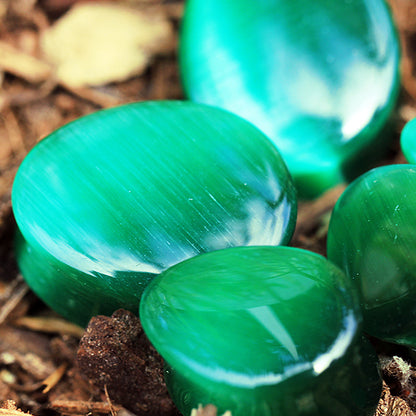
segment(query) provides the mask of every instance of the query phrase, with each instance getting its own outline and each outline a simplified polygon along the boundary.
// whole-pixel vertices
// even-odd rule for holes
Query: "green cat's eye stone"
[[[180,62],[182,79],[185,91],[192,100],[225,108],[253,122],[273,140],[281,152],[302,196],[312,197],[337,183],[358,176],[383,149],[388,136],[381,134],[396,99],[399,83],[398,71],[399,44],[389,11],[383,0],[188,0],[183,21],[180,48]]]
[[[167,362],[166,380],[171,394],[180,411],[187,416],[192,408],[211,403],[219,408],[219,415],[230,409],[232,416],[331,415],[358,416],[373,415],[381,390],[375,355],[362,335],[361,313],[357,296],[350,282],[340,270],[320,255],[293,247],[236,247],[200,255],[171,267],[153,280],[144,292],[140,308],[140,316],[143,327],[149,339]]]
[[[365,331],[372,335],[392,342],[410,345],[416,347],[416,258],[415,252],[416,242],[416,165],[390,165],[371,170],[352,183],[339,199],[334,209],[329,226],[327,248],[328,258],[345,271],[360,291],[363,311]]]
[[[408,162],[413,164],[416,163],[416,118],[406,123],[402,131],[400,142],[402,151]]]
[[[120,306],[137,312],[139,299],[144,287],[151,278],[173,264],[200,253],[233,246],[286,244],[289,240],[294,228],[296,212],[295,190],[285,165],[274,146],[258,129],[239,117],[219,109],[188,102],[149,102],[128,105],[95,113],[80,119],[58,130],[42,141],[31,151],[22,164],[15,179],[12,195],[13,210],[22,235],[18,237],[17,258],[24,277],[35,292],[55,310],[73,321],[83,324],[94,314],[109,314]]]

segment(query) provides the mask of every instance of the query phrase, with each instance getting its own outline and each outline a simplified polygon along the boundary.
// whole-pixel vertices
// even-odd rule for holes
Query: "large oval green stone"
[[[225,108],[253,122],[273,140],[281,152],[302,196],[312,197],[339,182],[355,177],[369,166],[370,160],[385,148],[385,138],[381,133],[394,104],[399,84],[398,74],[399,46],[389,11],[383,0],[187,0],[180,46],[180,63],[184,88],[188,96],[193,100]]]
[[[328,258],[344,270],[360,291],[364,318],[364,328],[371,335],[390,341],[416,347],[416,230],[416,165],[389,165],[372,170],[353,182],[342,195],[335,206],[329,226],[327,247]]]
[[[58,130],[42,141],[29,153],[17,173],[12,192],[13,210],[22,235],[18,238],[17,258],[24,277],[35,292],[58,312],[70,319],[83,324],[95,313],[109,314],[120,306],[137,312],[139,299],[144,287],[151,278],[171,265],[200,253],[228,247],[260,244],[273,245],[288,243],[294,228],[296,209],[295,190],[285,165],[274,146],[258,129],[239,117],[221,110],[188,102],[150,102],[124,106],[95,113],[80,119]]]
[[[245,247],[231,248],[201,255],[177,264],[156,277],[145,290],[140,307],[141,322],[149,339],[167,362],[167,384],[177,406],[184,415],[189,415],[192,408],[211,403],[219,407],[219,415],[229,409],[233,416],[331,415],[358,416],[372,416],[380,394],[380,385],[375,356],[362,334],[361,314],[357,297],[349,281],[341,271],[321,256],[298,248],[281,247]]]

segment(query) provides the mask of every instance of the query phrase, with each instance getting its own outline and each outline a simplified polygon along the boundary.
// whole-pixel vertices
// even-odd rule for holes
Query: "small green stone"
[[[409,163],[416,163],[416,119],[414,119],[405,124],[401,134],[401,148],[404,155]]]
[[[360,291],[363,311],[365,331],[373,336],[393,342],[416,347],[416,257],[415,253],[416,241],[416,165],[390,165],[374,169],[365,174],[352,183],[341,196],[333,211],[329,227],[327,246],[328,258],[345,271]]]
[[[139,299],[144,287],[152,277],[173,264],[200,253],[233,246],[262,244],[269,245],[285,244],[289,241],[294,228],[296,213],[295,190],[285,165],[272,143],[256,128],[244,120],[222,110],[188,102],[150,102],[124,106],[95,113],[80,119],[56,131],[37,145],[24,160],[15,179],[12,195],[13,210],[23,238],[18,238],[17,259],[24,276],[31,288],[56,311],[76,322],[86,324],[91,316],[99,313],[108,314],[121,307],[137,311]]]
[[[176,404],[183,415],[189,415],[192,408],[211,403],[219,408],[218,415],[230,409],[232,416],[307,416],[339,415],[348,416],[372,416],[380,396],[381,384],[376,365],[377,359],[367,340],[362,337],[361,313],[355,290],[344,274],[322,256],[298,248],[281,247],[242,247],[225,249],[197,256],[171,267],[153,280],[144,292],[140,308],[140,318],[146,334],[167,363],[167,385]]]
[[[281,152],[295,181],[301,196],[314,197],[339,182],[353,178],[364,171],[386,148],[388,135],[381,132],[395,104],[399,86],[399,44],[389,11],[383,0],[187,0],[180,44],[180,64],[184,88],[190,99],[227,109],[251,121],[273,140]]]

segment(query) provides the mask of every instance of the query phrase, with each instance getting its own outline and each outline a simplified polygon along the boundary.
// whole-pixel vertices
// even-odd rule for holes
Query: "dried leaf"
[[[161,52],[171,51],[173,47],[173,28],[165,16],[141,12],[133,8],[107,3],[86,3],[75,6],[42,35],[41,44],[48,61],[56,66],[56,74],[59,80],[64,84],[74,88],[86,86],[95,86],[126,79],[143,72],[153,54]]]

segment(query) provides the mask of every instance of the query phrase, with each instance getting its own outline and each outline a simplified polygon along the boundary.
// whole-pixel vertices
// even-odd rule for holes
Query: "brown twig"
[[[3,112],[3,120],[5,128],[7,132],[9,142],[12,150],[14,154],[19,154],[19,153],[23,154],[27,153],[27,151],[23,138],[22,132],[17,119],[13,111],[9,108]]]
[[[66,414],[85,414],[94,413],[109,414],[111,411],[111,407],[117,411],[121,409],[121,407],[112,405],[106,402],[92,402],[76,400],[53,400],[50,405],[50,409]]]
[[[110,411],[112,416],[116,416],[116,410],[109,396],[107,386],[108,385],[104,385],[104,391],[107,402],[108,403],[110,407]]]
[[[311,202],[307,202],[300,205],[299,208],[296,228],[294,236],[295,240],[301,233],[306,233],[310,231],[319,224],[320,218],[327,212],[331,211],[339,197],[346,188],[346,184],[341,184],[329,190],[318,199]]]
[[[99,107],[104,108],[108,108],[116,106],[121,104],[125,102],[125,100],[121,98],[114,96],[104,92],[97,89],[84,87],[82,88],[74,88],[67,85],[61,84],[67,90],[77,96]]]
[[[10,297],[0,309],[0,325],[4,323],[10,314],[16,307],[21,301],[24,297],[29,291],[28,285],[22,281],[21,281]]]

